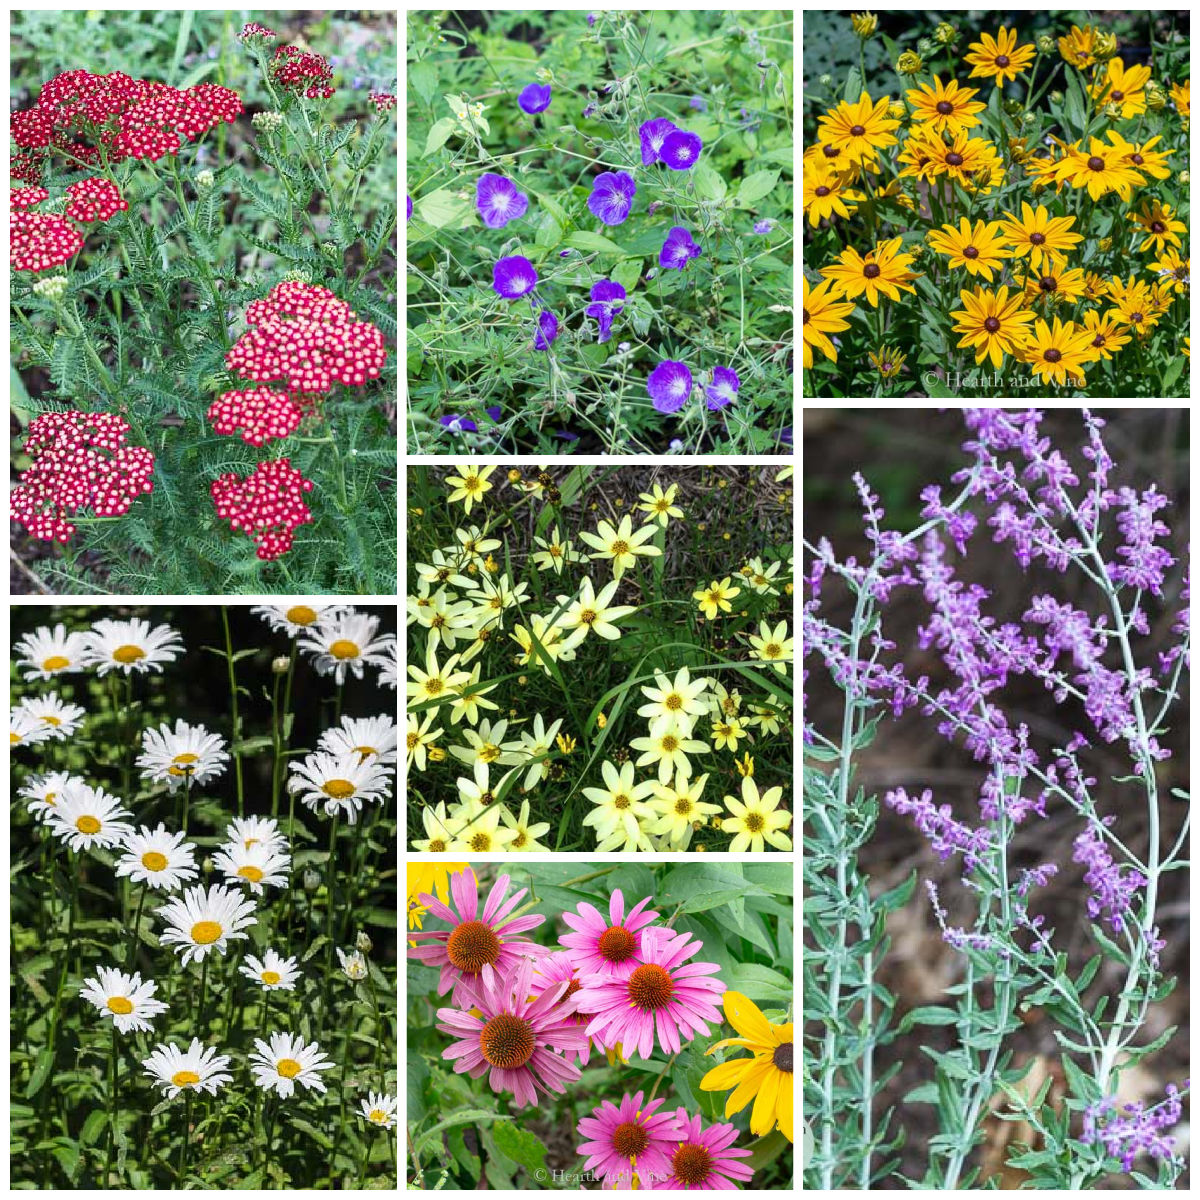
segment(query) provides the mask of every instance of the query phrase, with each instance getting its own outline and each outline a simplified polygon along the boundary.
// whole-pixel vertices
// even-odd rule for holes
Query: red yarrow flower
[[[289,391],[326,393],[337,383],[358,387],[379,376],[387,355],[381,331],[372,324],[358,320],[355,312],[326,288],[290,280],[276,286],[266,298],[252,302],[245,312],[248,329],[226,355],[226,366],[243,378],[259,383],[283,382]]]
[[[335,89],[332,84],[332,70],[327,60],[321,55],[291,46],[277,47],[268,69],[273,80],[281,87],[297,95],[311,99],[332,97]]]
[[[41,154],[13,154],[10,159],[10,178],[16,181],[36,185],[41,182],[45,156]]]
[[[84,240],[79,230],[63,216],[25,211],[14,211],[10,217],[10,266],[15,271],[41,272],[69,262],[83,246]]]
[[[67,192],[70,202],[64,210],[66,216],[76,221],[87,222],[95,221],[106,222],[117,212],[128,210],[129,205],[122,197],[116,185],[104,177],[90,177],[68,186]]]
[[[256,22],[249,22],[244,25],[239,37],[244,43],[256,38],[267,40],[276,38],[276,32]]]
[[[10,196],[10,212],[29,208],[49,198],[49,191],[39,186],[12,189]]]
[[[24,450],[33,460],[11,493],[10,514],[35,538],[66,543],[77,530],[67,517],[89,508],[99,517],[116,516],[126,513],[135,499],[153,491],[154,456],[146,447],[124,445],[130,425],[116,414],[69,411],[42,414],[31,422]]]
[[[245,533],[257,544],[256,555],[263,560],[277,559],[292,547],[294,529],[313,520],[311,512],[301,497],[313,489],[313,482],[308,480],[285,458],[258,463],[251,475],[244,479],[234,472],[225,473],[212,483],[210,490],[218,518],[229,520],[232,531]]]
[[[243,442],[259,447],[272,438],[287,438],[299,425],[305,413],[288,393],[275,392],[266,386],[249,390],[224,392],[210,407],[207,415],[217,433],[225,436],[240,432]]]
[[[379,113],[385,113],[395,109],[397,102],[397,97],[393,94],[382,92],[371,92],[368,96],[369,102],[373,104]]]

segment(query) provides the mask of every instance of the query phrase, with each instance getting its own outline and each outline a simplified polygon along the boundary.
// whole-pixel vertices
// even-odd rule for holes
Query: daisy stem
[[[111,1168],[114,1143],[114,1128],[119,1065],[117,1045],[117,1029],[115,1019],[111,1025],[111,1048],[109,1086],[109,1118],[107,1130],[105,1166],[100,1188],[105,1189],[109,1186],[109,1176]]]
[[[225,640],[231,702],[232,728],[232,751],[234,755],[239,819],[244,815],[244,796],[242,767],[240,746],[241,740],[241,727],[238,706],[238,689],[235,676],[234,661],[227,606],[222,606],[221,610]]]
[[[364,1190],[370,1158],[371,1144],[368,1139],[364,1139],[364,1151],[360,1168],[358,1182],[358,1190]]]
[[[325,964],[324,1010],[328,1012],[328,994],[332,964],[333,948],[334,890],[337,827],[340,813],[335,813],[331,822],[326,882],[327,890],[326,904],[327,908],[327,916]]]
[[[188,821],[190,801],[190,794],[192,779],[192,775],[190,771],[185,777],[185,795],[182,818],[182,832],[186,836],[188,828]]]
[[[127,973],[132,971],[136,956],[140,930],[140,923],[145,897],[149,886],[143,885],[139,897],[135,920],[133,925],[131,941],[126,968]]]
[[[186,1176],[189,1137],[190,1139],[192,1089],[188,1086],[185,1090],[185,1100],[183,1126],[183,1134],[181,1142],[177,1172],[177,1179],[182,1184]]]
[[[278,816],[279,792],[282,777],[283,753],[287,746],[290,736],[290,728],[288,721],[291,714],[291,692],[298,645],[297,641],[293,638],[288,668],[284,685],[284,695],[282,715],[275,711],[278,683],[278,676],[272,698],[273,708],[272,728],[274,737],[274,756],[272,770],[272,819]]]
[[[209,958],[206,954],[202,961],[201,972],[201,982],[198,1013],[200,1021],[204,1021],[206,992],[207,972]]]

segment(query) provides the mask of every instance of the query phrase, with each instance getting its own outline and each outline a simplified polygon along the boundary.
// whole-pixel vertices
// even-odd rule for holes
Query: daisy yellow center
[[[778,643],[772,642],[764,646],[764,655],[768,658],[776,658],[781,656],[782,652],[782,648]]]
[[[332,657],[343,661],[358,658],[362,652],[356,642],[344,639],[338,639],[330,645],[329,652]]]
[[[299,605],[289,608],[285,614],[288,621],[294,624],[306,626],[311,624],[318,618],[315,610],[309,606]]]
[[[494,965],[500,957],[501,943],[492,928],[480,921],[467,921],[458,925],[451,934],[446,944],[447,956],[453,966],[466,974],[477,975],[484,965]]]
[[[113,652],[112,656],[117,662],[128,665],[137,662],[145,657],[145,651],[137,646],[127,644],[118,647]]]
[[[267,985],[273,986],[279,983],[281,979],[280,973],[272,970],[264,970],[260,975],[262,982]]]
[[[141,857],[141,863],[148,870],[154,872],[159,872],[165,869],[168,864],[168,860],[166,856],[156,851],[147,851]]]
[[[54,715],[44,714],[40,719],[46,724],[56,727],[62,724],[61,719]]]
[[[649,1144],[649,1138],[644,1128],[636,1122],[623,1122],[613,1131],[612,1140],[613,1149],[624,1158],[632,1160],[644,1152]]]
[[[601,957],[610,963],[619,964],[631,958],[637,952],[637,940],[631,932],[622,926],[616,925],[608,928],[598,939],[597,950]]]
[[[386,1124],[387,1120],[387,1114],[382,1110],[377,1108],[370,1111],[368,1115],[368,1120],[379,1125]]]
[[[277,1062],[277,1073],[286,1078],[292,1079],[299,1075],[302,1069],[301,1065],[297,1060],[289,1058],[283,1058]]]
[[[64,656],[58,655],[52,655],[44,660],[42,664],[42,670],[48,672],[61,670],[70,666],[70,660]]]
[[[673,735],[669,734],[662,738],[661,743],[661,748],[664,753],[670,754],[675,752],[679,746],[678,738]]]
[[[744,823],[747,830],[752,833],[756,833],[761,832],[765,824],[763,816],[756,812],[749,812],[746,817]]]
[[[128,998],[121,996],[115,996],[107,999],[106,1003],[108,1010],[117,1015],[127,1015],[133,1012],[133,1005]]]
[[[191,932],[192,941],[200,945],[208,945],[214,943],[220,939],[223,931],[221,925],[214,921],[200,921],[193,925]]]
[[[674,993],[674,983],[669,973],[658,964],[643,964],[635,969],[627,983],[627,993],[631,1003],[646,1012],[653,1012],[665,1007],[670,1001]]]
[[[613,797],[613,806],[618,810],[623,811],[629,809],[631,805],[631,801],[629,796],[623,793],[619,793]]]
[[[355,752],[359,754],[364,759],[377,755],[379,752],[374,746],[361,745],[354,748]]]
[[[355,791],[354,783],[344,779],[335,778],[322,783],[322,790],[333,799],[343,800],[353,795]]]
[[[262,870],[252,865],[245,865],[237,870],[237,875],[248,880],[253,883],[261,882],[264,874]]]
[[[672,1171],[679,1182],[692,1189],[707,1180],[712,1172],[712,1157],[710,1151],[702,1145],[687,1143],[682,1143],[675,1151],[672,1158]]]
[[[21,739],[21,735],[10,731],[10,745],[14,745],[19,743]]]
[[[628,554],[630,550],[629,543],[623,540],[615,540],[612,544],[610,548],[612,556],[616,557]]]
[[[536,1043],[532,1024],[526,1020],[507,1013],[502,1013],[487,1022],[480,1034],[480,1049],[483,1056],[491,1066],[502,1069],[514,1070],[523,1067],[533,1055]]]
[[[188,1070],[182,1070],[175,1073],[171,1078],[171,1083],[178,1088],[183,1088],[196,1085],[200,1082],[200,1076],[195,1072]]]
[[[793,1061],[794,1050],[792,1042],[785,1042],[776,1047],[773,1053],[772,1060],[775,1066],[780,1070],[790,1074],[794,1072]]]
[[[75,824],[78,831],[86,835],[93,835],[101,831],[102,826],[100,821],[96,817],[86,814],[77,818]]]

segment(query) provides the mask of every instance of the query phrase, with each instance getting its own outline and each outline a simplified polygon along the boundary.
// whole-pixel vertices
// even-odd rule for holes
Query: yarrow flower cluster
[[[284,89],[296,95],[312,99],[326,99],[334,95],[333,72],[328,60],[315,52],[306,51],[294,46],[281,46],[276,49],[269,65],[270,77]]]
[[[22,473],[10,496],[10,511],[31,536],[49,541],[68,542],[78,528],[68,518],[88,508],[98,516],[116,516],[127,512],[135,499],[153,492],[154,455],[146,448],[124,444],[130,428],[127,422],[116,414],[69,411],[42,414],[31,422],[23,451],[34,460]]]
[[[245,533],[256,543],[256,557],[265,560],[277,559],[291,548],[295,529],[313,521],[312,513],[301,497],[314,489],[314,484],[285,458],[259,462],[250,475],[244,478],[235,472],[227,472],[212,483],[210,490],[218,518],[230,520],[231,530]]]
[[[63,216],[17,209],[10,214],[10,266],[15,271],[41,272],[68,263],[83,248],[84,238],[79,229]]]
[[[116,212],[128,210],[129,205],[122,197],[116,185],[111,181],[102,177],[91,177],[70,185],[65,191],[70,201],[64,211],[66,216],[74,220],[84,222],[107,222]]]
[[[286,438],[300,425],[304,413],[290,394],[272,391],[268,386],[249,390],[224,392],[209,408],[207,415],[217,433],[225,435],[239,434],[248,445],[261,446],[268,440]]]

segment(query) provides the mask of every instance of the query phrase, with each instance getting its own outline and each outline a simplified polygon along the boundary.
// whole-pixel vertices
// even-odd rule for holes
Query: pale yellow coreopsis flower
[[[561,574],[564,565],[583,561],[583,556],[574,550],[571,542],[561,538],[559,526],[555,524],[547,540],[535,535],[533,541],[543,549],[533,552],[530,557],[536,567],[545,570],[552,570],[557,574]]]
[[[414,681],[406,684],[406,695],[419,702],[443,703],[455,695],[454,689],[469,679],[468,673],[455,670],[459,655],[452,655],[440,669],[436,657],[436,647],[431,642],[427,647],[425,670],[414,664],[408,665],[408,672]]]
[[[708,753],[710,749],[707,743],[691,738],[679,730],[675,718],[662,718],[651,726],[649,736],[635,739],[630,742],[631,749],[642,751],[635,765],[641,767],[657,763],[660,783],[666,784],[673,773],[685,778],[691,775],[691,765],[687,756]]]
[[[635,565],[637,556],[659,556],[662,552],[658,547],[644,544],[654,534],[655,526],[648,523],[634,532],[630,515],[626,514],[616,529],[609,521],[600,521],[595,534],[585,531],[580,533],[580,539],[597,550],[589,557],[593,559],[612,559],[613,579],[619,579],[626,570]]]
[[[782,831],[791,825],[792,813],[778,808],[782,795],[782,787],[771,788],[761,795],[753,778],[747,775],[742,780],[742,801],[728,794],[724,798],[725,805],[732,815],[722,821],[722,831],[736,835],[728,848],[731,853],[738,853],[748,849],[756,853],[764,852],[766,843],[786,852],[792,848],[791,839]]]
[[[472,671],[456,689],[457,695],[452,704],[450,720],[452,724],[457,724],[465,717],[470,725],[475,725],[479,722],[481,708],[496,710],[499,706],[484,697],[499,685],[495,683],[479,687],[481,664],[476,663]]]
[[[643,503],[637,508],[651,514],[650,521],[656,521],[665,529],[670,518],[680,519],[684,517],[684,512],[673,504],[678,488],[678,484],[670,484],[665,494],[658,483],[654,483],[652,493],[640,493],[639,498]]]
[[[719,751],[726,747],[736,754],[738,739],[750,737],[741,724],[736,718],[728,721],[714,720],[712,730],[714,749]]]
[[[518,624],[508,636],[521,647],[522,653],[516,660],[521,666],[538,665],[546,675],[553,674],[543,654],[553,661],[571,661],[575,656],[575,649],[563,640],[561,628],[544,618],[534,615],[528,628]]]
[[[704,774],[692,781],[686,774],[678,773],[672,786],[665,779],[656,785],[653,805],[660,815],[656,823],[651,826],[649,832],[655,835],[666,837],[672,850],[685,850],[690,842],[695,822],[703,822],[706,816],[720,812],[720,806],[702,802],[701,797],[709,775]]]
[[[561,595],[556,598],[559,605],[569,604],[566,609],[557,619],[555,624],[569,632],[563,646],[564,650],[573,648],[585,639],[589,631],[606,640],[616,640],[622,633],[614,622],[637,611],[636,606],[610,604],[619,583],[617,579],[612,580],[596,594],[589,576],[582,580],[578,596],[573,600],[566,596]]]
[[[431,731],[430,726],[436,714],[437,709],[431,709],[426,714],[422,722],[417,715],[407,714],[407,758],[406,771],[415,761],[418,771],[425,771],[427,763],[427,747],[434,743],[444,730],[440,727]]]
[[[701,698],[710,682],[707,676],[692,680],[687,667],[681,667],[672,682],[664,673],[656,670],[654,689],[643,685],[640,689],[650,702],[637,710],[639,716],[644,716],[654,724],[665,718],[673,718],[678,729],[685,734],[690,734],[694,721],[706,711],[707,705]]]
[[[759,634],[748,637],[752,647],[750,656],[770,663],[779,674],[786,674],[786,664],[793,659],[793,640],[787,636],[787,622],[782,620],[772,631],[766,621],[760,621]]]
[[[448,475],[445,482],[453,488],[447,502],[463,501],[465,513],[469,515],[473,503],[481,501],[484,494],[494,486],[487,481],[489,476],[498,468],[494,465],[488,466],[475,466],[471,464],[455,464],[456,475]]]
[[[702,613],[709,619],[715,619],[719,612],[730,612],[732,608],[731,600],[742,592],[740,588],[732,585],[731,578],[727,576],[720,581],[712,581],[708,586],[693,593],[693,597],[697,602]]]

